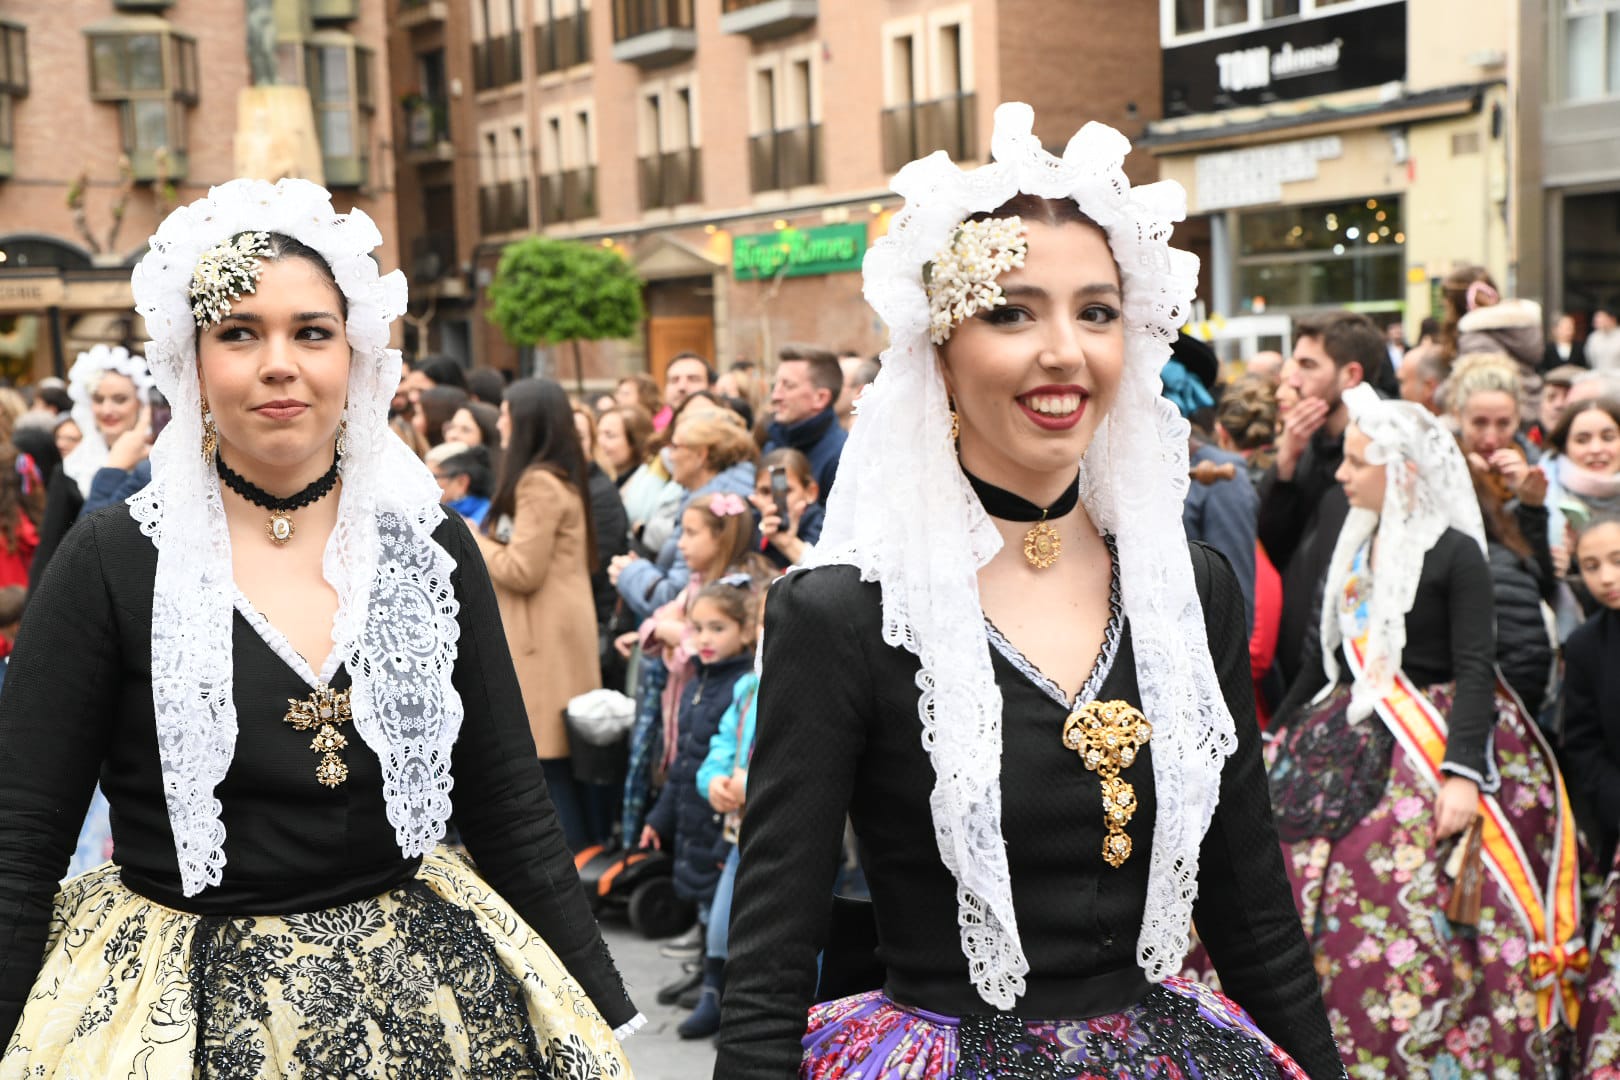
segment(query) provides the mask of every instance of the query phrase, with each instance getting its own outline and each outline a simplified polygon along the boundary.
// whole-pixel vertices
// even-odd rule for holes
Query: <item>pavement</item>
[[[676,1006],[658,1005],[655,995],[659,987],[672,980],[680,973],[680,961],[659,956],[657,941],[650,941],[621,922],[613,922],[610,916],[602,922],[603,935],[616,961],[632,999],[648,1018],[648,1024],[623,1044],[637,1080],[711,1080],[715,1055],[712,1040],[681,1040],[676,1033],[676,1026],[689,1014]]]

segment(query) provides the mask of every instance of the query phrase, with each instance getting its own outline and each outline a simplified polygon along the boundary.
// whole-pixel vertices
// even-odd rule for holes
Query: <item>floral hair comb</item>
[[[209,327],[219,322],[229,313],[231,302],[255,291],[262,269],[261,260],[272,255],[267,232],[243,232],[218,244],[204,252],[198,259],[188,291],[193,316],[199,328]]]
[[[747,512],[747,506],[739,496],[733,493],[720,493],[712,496],[708,503],[708,509],[715,515],[719,517],[725,517],[743,514]]]
[[[1024,265],[1027,249],[1023,223],[1018,216],[964,222],[958,226],[949,245],[935,256],[925,272],[925,284],[930,310],[930,339],[936,346],[947,340],[955,327],[977,312],[1005,304],[1005,295],[995,279],[1007,270]]]

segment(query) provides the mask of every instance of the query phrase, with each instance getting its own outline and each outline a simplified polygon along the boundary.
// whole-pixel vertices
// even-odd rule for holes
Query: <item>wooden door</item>
[[[694,352],[714,365],[714,321],[712,316],[662,316],[649,319],[647,336],[649,373],[662,387],[669,360],[681,352]]]

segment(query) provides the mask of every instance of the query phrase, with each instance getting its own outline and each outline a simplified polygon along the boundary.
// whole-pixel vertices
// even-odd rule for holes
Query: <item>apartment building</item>
[[[1046,0],[397,0],[390,54],[407,114],[398,185],[401,235],[409,247],[414,297],[410,346],[518,370],[553,370],[548,353],[519,354],[485,320],[481,296],[506,243],[535,231],[616,247],[645,280],[648,321],[641,340],[587,348],[587,374],[600,381],[634,369],[660,373],[669,356],[689,347],[721,363],[770,357],[786,341],[811,341],[873,354],[883,346],[881,327],[860,299],[860,259],[899,205],[887,182],[903,162],[937,149],[968,165],[986,160],[994,105],[1007,99],[1034,105],[1040,134],[1058,148],[1084,120],[1104,120],[1134,137],[1159,113],[1158,10],[1150,4],[1065,0],[1061,19]],[[1155,177],[1154,159],[1142,153],[1131,163],[1138,181]]]
[[[377,222],[386,240],[380,255],[386,269],[395,266],[392,111],[377,104],[389,85],[384,44],[387,0],[8,0],[0,9],[0,375],[18,382],[65,369],[79,350],[97,342],[140,344],[143,333],[131,310],[130,270],[167,211],[238,175],[311,177],[331,187],[338,209],[360,206]]]

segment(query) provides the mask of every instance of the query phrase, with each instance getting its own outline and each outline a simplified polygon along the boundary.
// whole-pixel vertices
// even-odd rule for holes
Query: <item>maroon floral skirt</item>
[[[1432,843],[1434,792],[1401,749],[1366,735],[1383,724],[1375,715],[1357,725],[1348,720],[1349,687],[1341,686],[1283,733],[1267,750],[1278,821],[1300,820],[1308,790],[1277,783],[1302,743],[1364,743],[1370,752],[1389,745],[1387,781],[1371,802],[1356,794],[1358,782],[1327,783],[1357,815],[1350,821],[1323,819],[1318,835],[1284,839],[1284,856],[1339,1047],[1351,1076],[1489,1077],[1546,1075],[1567,1053],[1567,1033],[1543,1034],[1537,1021],[1527,931],[1493,876],[1485,875],[1480,921],[1475,932],[1457,931],[1443,915],[1452,884],[1442,869],[1452,842]],[[1545,881],[1555,848],[1555,766],[1512,697],[1498,693],[1495,758],[1503,780],[1497,798],[1525,850],[1537,881]],[[1451,709],[1454,686],[1428,687],[1427,698],[1444,714]],[[1344,761],[1347,772],[1359,772],[1365,761]]]
[[[1620,1080],[1620,850],[1617,850],[1612,871],[1607,879],[1594,920],[1591,957],[1577,1039],[1582,1056],[1581,1070],[1575,1075],[1582,1080]]]

